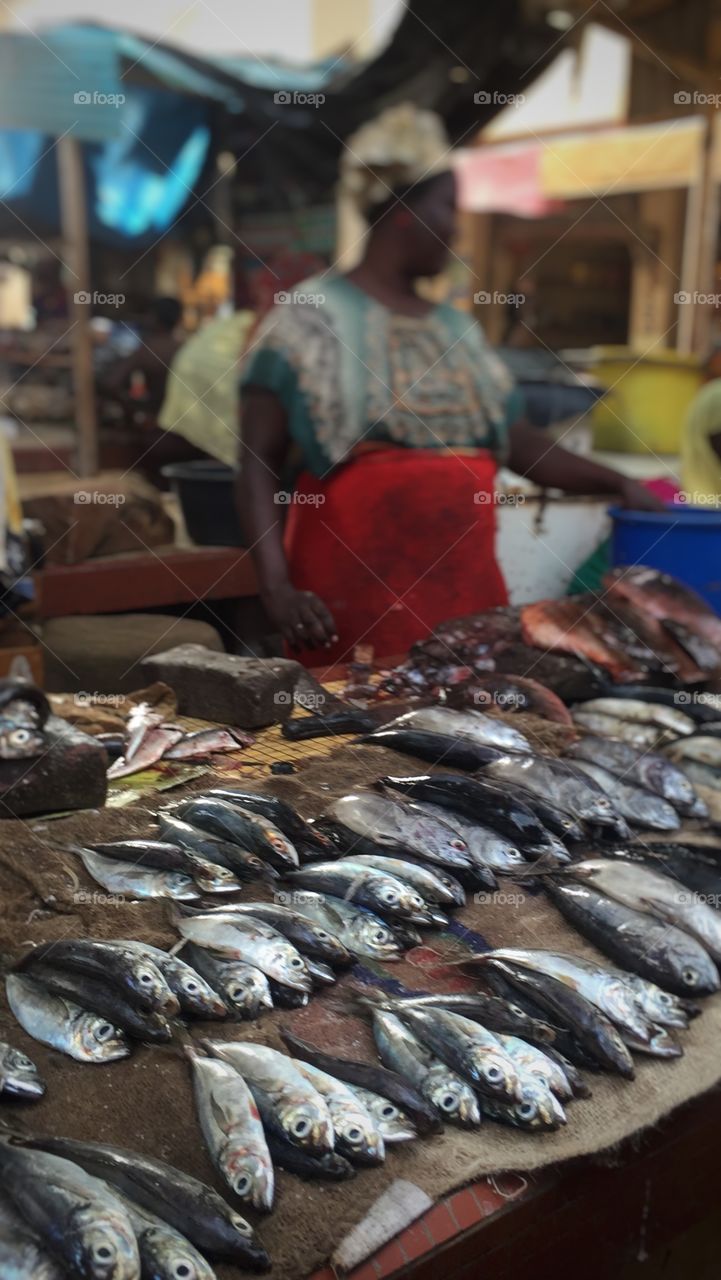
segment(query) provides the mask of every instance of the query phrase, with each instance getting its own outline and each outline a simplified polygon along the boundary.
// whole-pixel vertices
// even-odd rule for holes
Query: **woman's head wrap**
[[[450,154],[451,146],[441,118],[432,111],[420,109],[408,101],[389,108],[373,120],[365,124],[347,140],[341,161],[341,190],[355,202],[361,214],[367,216],[393,196],[406,193],[417,184],[451,168]]]

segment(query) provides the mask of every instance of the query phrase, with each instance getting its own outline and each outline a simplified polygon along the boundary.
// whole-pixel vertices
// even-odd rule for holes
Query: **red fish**
[[[669,625],[669,630],[684,648],[692,649],[691,656],[708,670],[713,670],[721,666],[721,620],[697,593],[669,575],[645,566],[618,567],[605,575],[603,581],[610,598],[618,597],[628,601],[641,611]]]
[[[559,650],[575,655],[607,670],[618,684],[643,680],[648,671],[641,663],[630,658],[604,621],[596,615],[587,595],[558,600],[547,600],[524,606],[520,612],[524,640],[528,644],[544,650]]]

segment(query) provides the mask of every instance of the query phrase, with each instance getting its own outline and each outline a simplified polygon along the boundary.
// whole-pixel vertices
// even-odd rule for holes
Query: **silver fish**
[[[618,812],[629,822],[634,825],[659,830],[677,830],[681,825],[681,821],[675,809],[660,797],[652,794],[635,785],[630,785],[604,768],[584,760],[577,760],[576,766],[598,783],[612,800]]]
[[[423,899],[412,887],[395,877],[345,855],[341,860],[330,862],[315,862],[287,876],[293,885],[341,898],[374,911],[381,915],[425,923],[429,922],[428,911]]]
[[[216,1280],[215,1273],[206,1260],[184,1236],[157,1216],[142,1208],[115,1190],[114,1194],[126,1212],[136,1238],[143,1276],[153,1280]]]
[[[682,768],[689,781],[695,786],[700,786],[715,790],[721,789],[721,771],[701,762],[687,759],[678,762],[678,766]]]
[[[67,1273],[43,1248],[39,1239],[30,1229],[10,1203],[0,1199],[0,1274],[4,1280],[62,1280]]]
[[[414,1140],[418,1135],[418,1131],[409,1116],[392,1101],[370,1090],[354,1085],[348,1085],[376,1123],[386,1145],[390,1145]]]
[[[544,799],[550,799],[554,804],[583,821],[613,828],[622,839],[628,835],[628,828],[615,810],[613,804],[598,785],[568,763],[552,757],[526,756],[515,758],[507,756],[486,766],[483,773],[500,782],[505,780],[517,783]]]
[[[40,1076],[37,1067],[27,1056],[4,1041],[0,1041],[0,1094],[26,1099],[41,1098],[45,1092],[45,1085]]]
[[[624,1037],[627,1033],[637,1041],[648,1044],[652,1037],[654,1028],[640,1011],[635,993],[624,972],[571,954],[540,950],[501,948],[493,953],[501,959],[547,974],[575,990],[604,1013],[621,1031]]]
[[[352,1162],[371,1166],[380,1163],[386,1158],[383,1138],[376,1122],[359,1100],[348,1085],[316,1067],[299,1060],[292,1059],[293,1065],[326,1102],[332,1122],[337,1151]]]
[[[509,872],[526,865],[526,860],[520,850],[507,839],[489,828],[473,823],[457,814],[453,814],[436,806],[419,802],[416,807],[434,817],[444,816],[445,821],[455,829],[466,844],[471,862],[494,871]]]
[[[80,1062],[105,1063],[127,1057],[131,1051],[124,1032],[113,1026],[105,1019],[59,996],[51,995],[35,980],[20,974],[9,974],[6,979],[6,992],[8,1003],[18,1022],[28,1034],[38,1041],[63,1052]]]
[[[274,1196],[274,1171],[256,1102],[245,1080],[229,1062],[204,1057],[186,1046],[191,1067],[196,1105],[201,1127],[212,1160],[233,1191],[244,1201],[259,1209],[268,1211],[272,1208]]]
[[[501,719],[479,711],[471,710],[460,711],[445,707],[432,706],[410,711],[385,725],[383,729],[389,729],[409,727],[459,738],[465,738],[481,745],[493,746],[503,750],[513,750],[521,752],[531,752],[531,744],[524,735]]]
[[[253,744],[254,738],[250,735],[232,728],[212,728],[185,734],[165,752],[164,758],[173,760],[194,759],[204,759],[213,754],[239,751]]]
[[[583,713],[608,715],[625,721],[653,725],[676,736],[688,735],[694,733],[696,728],[695,722],[689,716],[675,708],[662,704],[643,701],[639,699],[618,699],[611,697],[599,697],[579,704],[573,709]]]
[[[465,901],[465,894],[459,884],[454,895],[444,878],[438,875],[436,870],[403,859],[382,855],[359,854],[354,856],[354,861],[370,866],[379,871],[383,871],[411,885],[427,903],[438,905],[463,905]]]
[[[509,1102],[520,1100],[520,1079],[517,1069],[496,1036],[477,1023],[450,1011],[434,1008],[404,1007],[398,1014],[420,1040],[439,1057],[482,1092],[497,1096]]]
[[[640,753],[625,741],[587,735],[566,749],[566,755],[578,760],[586,760],[602,767],[623,780],[637,785],[663,798],[682,813],[691,813],[697,800],[693,787],[681,770],[677,768],[663,755],[648,751]]]
[[[561,1125],[566,1123],[566,1117],[558,1101],[551,1092],[542,1085],[540,1081],[527,1074],[521,1077],[521,1096],[517,1101],[510,1103],[499,1098],[483,1095],[480,1100],[483,1113],[490,1118],[530,1131],[545,1130],[556,1130]]]
[[[590,882],[601,892],[635,910],[645,911],[670,924],[678,926],[699,941],[715,960],[721,960],[721,913],[708,905],[700,896],[670,877],[637,864],[618,860],[590,859],[569,867],[569,875],[581,883]]]
[[[176,997],[183,1012],[199,1017],[208,1018],[223,1018],[227,1011],[221,998],[196,970],[178,956],[145,943],[124,940],[120,945],[129,951],[141,955],[146,955],[158,968],[167,982],[171,991]]]
[[[34,758],[41,754],[47,745],[45,737],[39,729],[18,723],[3,715],[0,719],[0,760],[14,760]]]
[[[654,749],[670,739],[668,732],[653,724],[636,723],[616,717],[596,712],[579,711],[574,709],[572,715],[574,723],[593,734],[614,739],[619,739],[633,746],[643,749]]]
[[[305,890],[296,892],[293,896],[294,905],[301,913],[340,937],[349,950],[361,956],[377,960],[390,961],[399,959],[404,948],[391,929],[380,917],[369,911],[356,907],[342,899]]]
[[[416,1039],[407,1026],[393,1013],[373,1010],[373,1033],[382,1062],[403,1077],[421,1093],[439,1113],[441,1119],[468,1128],[477,1128],[482,1120],[477,1100],[471,1086]]]
[[[184,873],[164,871],[106,858],[87,849],[78,848],[77,851],[86,869],[95,881],[110,893],[138,898],[168,898],[187,901],[196,900],[200,896],[192,878]]]
[[[669,759],[683,765],[688,762],[692,762],[705,765],[716,770],[721,770],[721,738],[700,734],[699,735],[673,742],[665,748],[665,753]]]
[[[470,861],[465,842],[451,823],[428,813],[421,807],[374,792],[359,792],[341,798],[328,807],[326,815],[339,822],[350,831],[396,851],[403,849],[416,853],[427,861],[457,868],[469,867]]]
[[[267,977],[292,988],[310,994],[312,982],[302,956],[284,937],[273,928],[254,918],[217,911],[188,917],[177,916],[175,922],[180,935],[197,945],[222,954],[231,959],[244,961],[260,969]]]
[[[325,1101],[300,1073],[287,1055],[266,1046],[240,1041],[206,1041],[205,1045],[211,1052],[240,1072],[253,1092],[265,1123],[277,1123],[288,1141],[312,1154],[320,1156],[334,1149],[334,1132],[330,1113]],[[272,1113],[272,1118],[266,1107],[266,1100]]]
[[[561,1100],[567,1100],[573,1097],[573,1090],[561,1066],[539,1049],[516,1036],[505,1033],[497,1033],[499,1040],[517,1066],[522,1077],[529,1075],[540,1080],[544,1087]]]
[[[229,1012],[241,1018],[256,1019],[264,1008],[273,1008],[273,1002],[267,977],[261,970],[243,961],[233,960],[204,948],[188,944],[186,951],[195,969],[202,974],[223,999]]]
[[[126,1213],[107,1185],[64,1158],[35,1150],[26,1149],[3,1142],[0,1146],[0,1173],[5,1193],[33,1232],[51,1248],[71,1274],[80,1276],[87,1280],[140,1280],[140,1261],[134,1233]]]
[[[660,1026],[685,1029],[689,1026],[689,1012],[682,1000],[653,983],[635,974],[626,974],[626,982],[634,994],[638,1007],[649,1021]]]

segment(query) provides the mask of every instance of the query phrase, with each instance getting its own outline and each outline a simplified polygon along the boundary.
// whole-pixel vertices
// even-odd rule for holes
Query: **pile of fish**
[[[187,1017],[207,1019],[225,1018],[232,1009],[200,973],[183,960],[148,944],[131,941],[95,941],[77,938],[44,943],[29,951],[6,977],[6,994],[10,1009],[21,1026],[31,1037],[84,1063],[107,1063],[129,1056],[132,1039],[155,1044],[170,1042],[173,1035],[173,1018],[180,1013]]]
[[[45,1094],[45,1085],[39,1074],[37,1067],[26,1055],[4,1041],[0,1041],[0,1097],[27,1100],[37,1100]]]
[[[109,780],[121,778],[151,768],[163,759],[178,762],[206,759],[212,755],[238,751],[253,744],[254,738],[240,729],[229,727],[216,727],[189,732],[175,723],[165,721],[162,714],[154,711],[148,703],[140,703],[132,708],[127,719],[125,737],[116,743],[106,736],[104,744],[109,753],[117,756],[108,770]]]
[[[232,1262],[244,1270],[267,1271],[271,1262],[249,1223],[209,1186],[162,1161],[129,1150],[59,1138],[3,1137],[0,1141],[0,1274],[6,1280],[173,1280],[215,1280],[209,1260]]]

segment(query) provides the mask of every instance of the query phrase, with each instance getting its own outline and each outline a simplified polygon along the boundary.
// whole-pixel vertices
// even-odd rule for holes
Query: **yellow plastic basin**
[[[701,384],[702,376],[699,362],[695,357],[681,356],[671,350],[641,353],[622,346],[599,346],[590,350],[587,368],[609,390],[593,409],[594,446],[599,449],[639,453],[675,454],[679,451],[684,422],[690,402]]]

